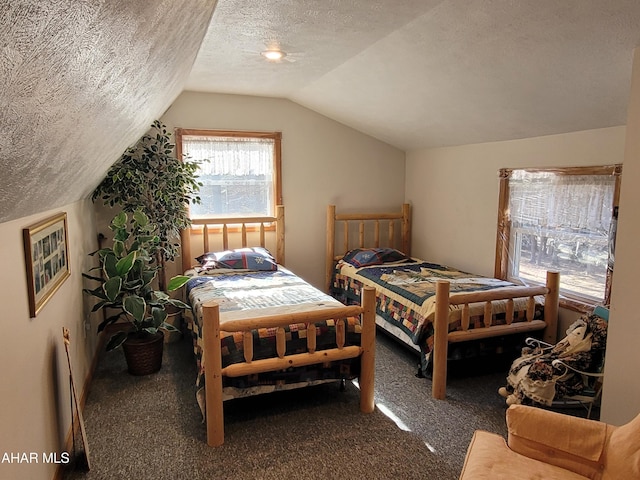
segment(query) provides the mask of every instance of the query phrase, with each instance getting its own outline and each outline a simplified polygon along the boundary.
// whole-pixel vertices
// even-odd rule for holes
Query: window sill
[[[559,307],[580,313],[591,313],[597,305],[601,305],[604,303],[595,299],[564,294],[560,291]],[[546,286],[542,283],[541,283],[530,281],[527,285]],[[521,279],[509,279],[507,280],[516,283],[520,283]]]
[[[559,302],[560,307],[580,313],[591,313],[594,309],[596,305],[601,304],[601,302],[572,298],[561,295]]]

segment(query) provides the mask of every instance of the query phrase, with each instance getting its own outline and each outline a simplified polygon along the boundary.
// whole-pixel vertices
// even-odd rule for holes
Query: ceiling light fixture
[[[277,61],[283,59],[286,55],[286,53],[282,51],[278,50],[267,50],[260,53],[268,60],[273,61]]]

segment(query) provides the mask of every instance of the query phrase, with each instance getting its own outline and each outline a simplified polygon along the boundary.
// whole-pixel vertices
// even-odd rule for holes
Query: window
[[[281,137],[279,133],[176,129],[177,152],[180,158],[184,155],[191,159],[200,162],[198,176],[203,185],[200,190],[201,204],[191,205],[190,214],[192,218],[213,217],[242,217],[275,216],[275,206],[282,203],[280,165]]]
[[[546,169],[500,169],[500,195],[495,275],[500,278],[512,280],[522,280],[528,284],[545,284],[546,270],[556,270],[561,272],[561,302],[563,306],[582,311],[595,303],[608,303],[613,269],[613,258],[621,172],[622,165],[598,167],[581,167]]]

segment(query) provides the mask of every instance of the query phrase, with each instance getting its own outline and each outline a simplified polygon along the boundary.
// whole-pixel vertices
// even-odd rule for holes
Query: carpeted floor
[[[504,372],[472,375],[450,375],[446,401],[433,400],[430,395],[431,381],[415,377],[417,357],[379,332],[376,353],[376,411],[370,415],[360,413],[358,390],[350,381],[342,392],[333,384],[225,402],[225,445],[213,449],[206,445],[206,433],[194,395],[195,365],[189,340],[166,345],[163,366],[159,373],[144,377],[134,377],[127,373],[123,353],[119,350],[102,354],[91,387],[84,413],[92,467],[91,472],[71,471],[64,476],[66,480],[131,479],[384,479],[457,479],[474,429],[483,429],[505,435],[504,402],[495,391],[504,383]]]

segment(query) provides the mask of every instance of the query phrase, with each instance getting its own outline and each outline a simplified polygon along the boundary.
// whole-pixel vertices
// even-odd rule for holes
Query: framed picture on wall
[[[68,247],[67,218],[66,211],[55,215],[27,228],[23,229],[25,260],[28,285],[28,294],[30,315],[33,319],[37,314],[70,275]]]

